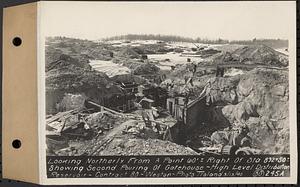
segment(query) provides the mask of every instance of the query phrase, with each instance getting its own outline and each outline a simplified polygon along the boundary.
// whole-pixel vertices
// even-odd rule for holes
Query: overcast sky
[[[42,16],[43,28],[46,36],[63,36],[95,40],[111,36],[130,34],[151,34],[176,35],[195,38],[198,37],[211,39],[215,39],[219,38],[233,40],[260,38],[276,38],[288,39],[291,27],[291,22],[295,13],[295,2],[274,2],[269,1],[265,2],[43,2],[42,11]]]

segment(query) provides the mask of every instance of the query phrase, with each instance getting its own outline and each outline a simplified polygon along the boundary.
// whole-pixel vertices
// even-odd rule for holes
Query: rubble
[[[208,78],[201,92],[195,92],[196,96],[205,95],[206,99],[206,103],[208,107],[207,112],[207,123],[211,123],[211,128],[217,133],[221,130],[228,127],[238,127],[242,125],[248,126],[250,130],[249,134],[254,150],[248,151],[244,151],[243,154],[257,153],[261,153],[260,149],[267,153],[277,153],[280,151],[288,151],[288,144],[285,145],[281,142],[288,142],[287,137],[278,138],[278,134],[287,134],[288,130],[287,123],[288,125],[288,80],[286,71],[264,68],[257,68],[250,71],[246,71],[245,73],[229,77],[214,77]],[[177,82],[176,79],[167,84],[174,84],[173,88],[182,87],[186,84],[182,80]],[[201,80],[200,79],[195,78],[193,82],[193,90],[201,85],[197,81]],[[257,119],[255,123],[249,119]],[[202,139],[198,144],[201,148]],[[192,142],[196,142],[196,140],[192,140]],[[221,143],[226,145],[226,142]]]
[[[241,64],[250,64],[265,65],[269,66],[286,67],[288,64],[288,56],[275,50],[265,45],[248,45],[246,46],[242,46],[238,48],[232,52],[224,52],[214,57],[213,62],[215,64],[229,64],[227,63],[234,64],[234,63]]]
[[[80,109],[59,113],[47,119],[47,128],[49,129],[47,135],[47,140],[49,144],[48,150],[58,155],[57,151],[60,151],[61,154],[64,154],[69,151],[75,149],[69,144],[80,141],[81,143],[85,141],[92,140],[105,133],[124,122],[125,118],[116,114],[111,110],[103,108],[103,111],[92,113],[87,109],[80,110]],[[78,155],[80,152],[80,147],[76,148]],[[56,146],[60,144],[66,145],[64,147]],[[86,143],[81,146],[86,147]]]
[[[89,98],[94,100],[104,105],[104,100],[113,97],[113,94],[123,94],[122,89],[111,80],[106,74],[99,72],[79,67],[72,64],[62,66],[64,67],[57,66],[46,73],[46,91],[47,113],[54,113],[59,111],[57,108],[57,103],[61,103],[66,94],[79,94],[83,97]],[[98,94],[101,93],[101,95]]]
[[[47,135],[47,155],[71,155],[75,156],[86,155],[159,155],[230,154],[240,155],[261,154],[281,154],[289,152],[288,102],[289,100],[288,73],[285,68],[288,64],[287,56],[263,45],[234,46],[230,45],[197,49],[172,45],[166,43],[144,44],[137,45],[133,42],[118,45],[60,38],[69,42],[50,42],[46,49],[46,89]],[[162,62],[157,62],[146,56],[150,54],[164,54],[170,52],[202,56],[205,60],[197,62],[191,58],[183,63],[175,65],[169,70],[161,70],[157,65],[161,63],[172,63],[172,59],[167,58]],[[92,69],[89,60],[108,61],[131,70],[127,72],[108,77],[108,73],[98,72]],[[242,128],[248,131],[242,133]],[[223,64],[230,66],[219,66]]]
[[[248,63],[246,62],[255,63],[261,63],[265,65],[280,66],[287,66],[288,64],[288,59],[286,55],[275,50],[265,45],[251,45],[238,49],[233,52],[233,57],[238,58],[240,62],[243,62]]]
[[[111,143],[110,143],[108,148],[100,153],[100,155],[196,155],[198,154],[194,151],[190,149],[168,141],[165,141],[157,139],[146,139],[148,140],[143,139],[131,138],[133,139],[128,139],[124,141],[123,139],[116,139]]]
[[[85,69],[90,70],[91,68],[88,63],[88,61],[80,61],[77,59],[73,58],[70,56],[62,53],[62,52],[58,50],[53,53],[55,54],[50,54],[46,55],[49,57],[51,56],[53,58],[47,58],[46,61],[46,70],[47,72],[53,69],[67,68],[69,66],[73,66]]]
[[[288,144],[285,145],[279,142],[284,140],[277,138],[277,135],[288,131],[289,127],[287,126],[288,122],[288,93],[286,93],[288,89],[288,83],[287,72],[277,70],[259,69],[254,69],[240,77],[235,90],[236,91],[237,103],[226,104],[222,109],[221,116],[223,115],[229,122],[231,124],[247,124],[251,130],[250,132],[256,132],[254,133],[250,133],[254,142],[254,146],[264,150],[267,148],[269,152],[273,153],[279,150],[286,151]],[[274,144],[283,146],[280,148],[274,148]]]
[[[133,72],[136,75],[149,75],[147,74],[151,75],[156,74],[158,73],[160,69],[155,65],[150,63],[143,63],[145,64],[141,64],[136,67]]]
[[[65,94],[62,100],[58,105],[57,107],[60,108],[57,110],[63,111],[67,111],[75,109],[82,109],[84,107],[84,103],[87,98],[83,95],[79,94],[72,94],[68,93],[66,94]]]
[[[216,54],[221,53],[221,51],[215,49],[209,48],[210,49],[205,49],[201,50],[195,54],[201,54],[199,55],[203,58],[206,58],[212,56]]]
[[[94,110],[87,109],[81,110],[78,109],[59,113],[47,119],[47,125],[49,132],[47,135],[47,142],[49,143],[48,152],[53,154],[64,155],[79,155],[83,154],[96,155],[100,155],[105,154],[105,150],[111,152],[110,147],[115,141],[123,137],[125,142],[127,138],[135,137],[143,139],[143,141],[149,142],[149,139],[161,139],[165,141],[172,140],[169,127],[177,121],[169,121],[169,122],[164,119],[155,119],[159,116],[157,114],[154,120],[152,116],[150,126],[145,123],[137,114],[125,115],[118,115],[119,113],[103,107],[99,107],[103,109],[98,112],[89,112]],[[170,150],[175,148],[171,147],[177,144],[170,145]],[[55,139],[59,139],[62,141],[55,142]],[[54,133],[56,137],[52,137]],[[154,112],[157,109],[153,108]],[[149,154],[152,151],[148,150]],[[134,118],[134,120],[130,119],[128,118]],[[60,146],[61,144],[65,146]],[[155,143],[159,143],[154,141]]]
[[[118,55],[121,56],[134,59],[134,58],[138,59],[136,58],[140,58],[139,52],[138,54],[134,49],[127,47],[125,48],[121,51],[120,51]]]

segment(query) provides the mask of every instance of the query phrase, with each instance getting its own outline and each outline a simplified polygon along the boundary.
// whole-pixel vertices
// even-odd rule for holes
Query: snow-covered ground
[[[156,44],[160,41],[156,40],[134,40],[130,41],[126,40],[109,40],[111,41],[106,41],[104,42],[110,44],[115,47],[130,46],[134,47],[148,44]]]
[[[172,53],[162,54],[155,54],[147,55],[149,60],[158,61],[158,65],[157,66],[163,70],[170,70],[172,65],[173,66],[174,66],[178,64],[185,64],[195,62],[201,62],[202,60],[202,58],[198,57],[193,57],[181,56],[181,54],[179,53],[174,53],[170,52]],[[191,62],[187,62],[187,58],[190,58],[191,60]],[[169,60],[166,60],[167,59]]]
[[[190,48],[203,47],[207,47],[210,45],[206,44],[198,43],[182,42],[170,42],[168,43],[167,44],[167,45],[174,48],[178,47],[183,48]]]
[[[90,63],[89,63],[92,67],[94,69],[100,72],[106,73],[109,77],[112,77],[116,75],[128,74],[130,73],[130,69],[122,65],[114,63],[112,61],[94,60],[90,60]]]
[[[279,48],[275,49],[275,50],[282,53],[286,55],[289,55],[289,53],[286,49],[288,48]]]
[[[225,71],[224,76],[230,76],[228,77],[239,75],[241,75],[245,73],[243,70],[234,68],[231,68]]]

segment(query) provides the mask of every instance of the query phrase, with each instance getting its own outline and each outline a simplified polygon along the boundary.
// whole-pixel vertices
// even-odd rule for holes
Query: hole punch
[[[15,37],[12,42],[14,46],[20,46],[22,43],[22,39],[19,37]]]
[[[21,147],[21,141],[17,139],[13,141],[12,144],[13,148],[18,149]]]

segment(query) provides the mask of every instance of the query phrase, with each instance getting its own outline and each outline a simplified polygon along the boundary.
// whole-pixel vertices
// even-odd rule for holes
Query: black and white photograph
[[[129,163],[150,164],[142,156],[170,156],[168,164],[179,160],[176,156],[194,156],[198,159],[207,157],[220,159],[222,164],[222,158],[261,158],[256,156],[273,155],[278,163],[285,162],[274,173],[267,175],[270,168],[251,168],[251,177],[288,177],[290,169],[289,158],[291,151],[291,129],[295,129],[296,124],[290,122],[291,87],[291,66],[295,67],[295,61],[290,61],[291,43],[291,16],[290,12],[292,3],[268,2],[108,2],[45,2],[42,16],[46,24],[42,24],[44,39],[45,109],[45,133],[47,164],[60,163],[59,158],[71,158],[117,156],[129,158]],[[196,175],[200,177],[236,177],[240,176],[228,173],[223,175],[210,174]],[[128,168],[121,166],[121,170],[131,170],[128,164]],[[259,161],[266,163],[267,156]],[[222,168],[214,168],[221,172]],[[173,177],[161,175],[157,177]],[[139,176],[133,174],[128,177]]]

